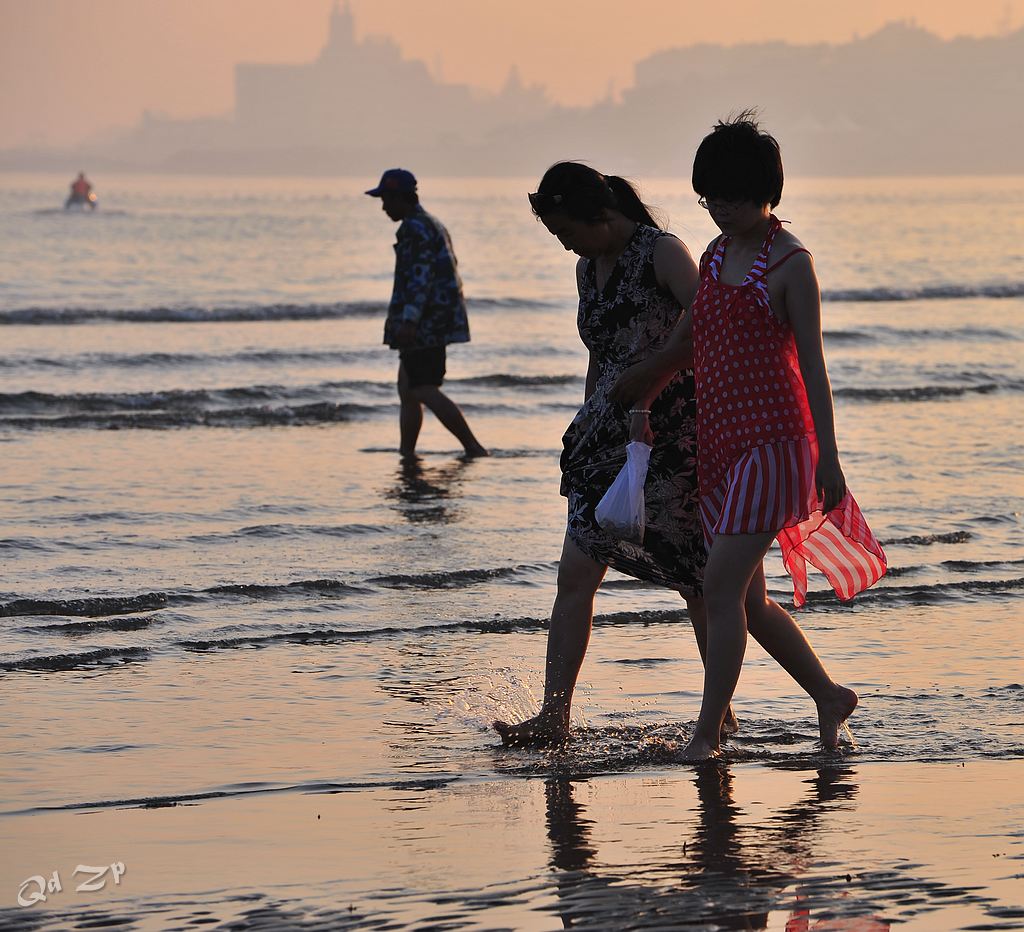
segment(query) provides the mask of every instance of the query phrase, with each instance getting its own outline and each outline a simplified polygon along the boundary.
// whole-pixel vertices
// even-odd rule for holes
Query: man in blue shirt
[[[396,261],[393,291],[384,330],[384,343],[399,351],[398,389],[400,398],[400,453],[405,457],[413,457],[423,418],[422,405],[426,405],[461,443],[468,457],[486,456],[489,452],[477,441],[458,406],[440,390],[446,370],[446,345],[470,340],[465,302],[450,237],[444,226],[420,206],[415,176],[404,169],[389,169],[383,173],[379,185],[365,193],[381,199],[383,210],[392,221],[400,222],[395,245]]]

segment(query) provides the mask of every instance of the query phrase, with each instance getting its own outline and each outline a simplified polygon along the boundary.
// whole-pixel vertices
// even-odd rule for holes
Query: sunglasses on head
[[[546,194],[538,192],[528,194],[529,201],[533,209],[538,215],[542,215],[558,207],[564,200],[563,195],[559,194]]]

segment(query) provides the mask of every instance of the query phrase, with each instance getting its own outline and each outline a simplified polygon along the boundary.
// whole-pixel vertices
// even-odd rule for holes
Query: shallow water
[[[637,774],[662,766],[651,747],[686,735],[700,706],[700,664],[678,595],[611,574],[603,589],[575,721],[579,741],[560,755],[497,751],[489,722],[534,710],[565,512],[557,492],[559,439],[582,395],[585,354],[575,334],[572,261],[528,214],[521,181],[423,181],[424,203],[450,226],[466,283],[474,342],[450,350],[448,388],[494,456],[467,463],[428,415],[417,466],[398,463],[394,359],[379,341],[390,283],[392,226],[353,180],[103,179],[103,207],[93,216],[45,212],[60,178],[0,177],[0,454],[0,554],[0,699],[11,712],[0,725],[5,761],[3,808],[9,830],[29,839],[42,814],[324,788],[371,794],[429,779],[453,786],[493,780],[515,795],[521,777]],[[1024,367],[1024,179],[796,181],[780,212],[813,250],[825,293],[824,326],[845,473],[890,560],[890,575],[850,606],[838,604],[818,579],[800,621],[836,676],[862,694],[841,766],[937,762],[1018,761],[1024,754],[1022,486]],[[816,749],[813,707],[754,644],[735,701],[744,728],[725,753],[729,765],[816,771],[838,763]],[[695,254],[711,236],[709,221],[680,183],[650,181],[646,191]],[[768,558],[769,588],[783,601],[792,595],[776,556]]]

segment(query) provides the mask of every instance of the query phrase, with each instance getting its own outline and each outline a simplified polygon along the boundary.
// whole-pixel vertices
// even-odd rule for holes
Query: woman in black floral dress
[[[562,493],[568,497],[568,519],[548,637],[543,706],[537,716],[519,724],[493,723],[505,743],[513,745],[558,743],[568,738],[572,696],[589,641],[594,598],[608,567],[679,591],[685,598],[702,657],[705,653],[707,630],[701,588],[705,551],[697,507],[695,408],[690,344],[676,340],[657,351],[698,289],[698,271],[683,243],[660,229],[628,181],[567,161],[550,168],[530,200],[535,214],[566,249],[578,253],[579,331],[590,352],[584,404],[564,435]],[[813,699],[831,681],[793,617],[768,596],[763,583],[749,591],[744,606],[748,631]],[[595,523],[594,508],[625,461],[625,445],[635,439],[653,444],[645,490],[647,528],[642,546],[611,538]],[[722,732],[735,731],[737,722],[729,707]],[[632,410],[612,399],[637,399]]]
[[[659,348],[693,298],[698,284],[698,269],[681,241],[660,228],[631,185],[620,177],[604,176],[585,165],[565,161],[550,168],[530,201],[536,215],[565,248],[578,254],[579,332],[590,353],[584,403],[563,437],[561,493],[568,498],[568,519],[549,631],[543,708],[535,718],[516,725],[496,721],[495,727],[506,744],[558,743],[568,736],[572,695],[589,640],[594,597],[608,568],[676,590],[686,599],[699,641],[703,641],[702,571],[706,556],[698,512],[694,384],[691,372],[677,372],[648,394],[655,400],[635,413],[610,400],[607,394],[623,371]],[[611,537],[597,525],[593,510],[625,462],[625,446],[632,438],[653,442],[645,488],[646,530],[642,546]]]

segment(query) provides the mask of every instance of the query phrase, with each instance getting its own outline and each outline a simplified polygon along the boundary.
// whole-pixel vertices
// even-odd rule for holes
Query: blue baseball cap
[[[394,193],[398,192],[411,193],[417,191],[417,182],[415,176],[407,170],[399,168],[385,170],[381,178],[378,186],[365,192],[368,196],[379,197],[386,193]]]

